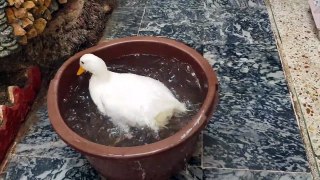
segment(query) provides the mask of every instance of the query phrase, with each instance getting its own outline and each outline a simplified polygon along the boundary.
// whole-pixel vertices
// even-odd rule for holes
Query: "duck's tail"
[[[168,124],[170,119],[174,116],[178,116],[186,112],[187,110],[186,105],[183,103],[178,102],[180,103],[173,107],[172,107],[167,110],[160,112],[155,118],[155,123],[157,127],[162,128],[166,128],[167,123]]]
[[[162,128],[166,128],[166,126],[171,118],[172,118],[173,114],[173,110],[166,110],[168,111],[163,111],[158,114],[155,118],[155,124],[159,129]]]
[[[182,103],[178,102],[180,103],[176,106],[174,115],[179,115],[179,114],[187,112],[188,110],[185,103]]]

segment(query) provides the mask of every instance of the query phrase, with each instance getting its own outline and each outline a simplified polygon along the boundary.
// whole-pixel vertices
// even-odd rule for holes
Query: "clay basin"
[[[195,149],[199,134],[208,122],[218,101],[218,82],[215,73],[207,61],[197,52],[191,48],[183,44],[176,41],[163,38],[149,37],[132,37],[108,41],[78,53],[66,61],[60,68],[52,81],[51,81],[48,93],[48,109],[50,121],[58,135],[69,145],[84,155],[95,169],[103,176],[109,179],[166,179],[183,168]],[[157,142],[145,145],[129,147],[114,147],[97,144],[82,137],[73,131],[66,123],[62,117],[63,109],[61,109],[61,105],[68,86],[78,78],[76,72],[79,67],[79,58],[86,53],[92,53],[100,57],[106,61],[126,55],[135,54],[149,54],[167,57],[173,57],[181,61],[186,62],[191,65],[199,79],[201,85],[205,90],[202,95],[204,97],[202,105],[196,115],[180,130],[171,136]]]

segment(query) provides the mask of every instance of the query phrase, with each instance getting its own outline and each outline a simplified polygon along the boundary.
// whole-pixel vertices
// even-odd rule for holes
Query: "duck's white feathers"
[[[161,128],[166,126],[171,118],[173,116],[186,111],[185,103],[180,103],[173,95],[169,89],[161,82],[148,77],[127,73],[122,74],[106,71],[104,76],[99,75],[99,76],[92,75],[89,85],[90,94],[94,102],[102,113],[111,117],[111,120],[116,124],[126,129],[127,129],[127,126],[148,126],[157,132]]]

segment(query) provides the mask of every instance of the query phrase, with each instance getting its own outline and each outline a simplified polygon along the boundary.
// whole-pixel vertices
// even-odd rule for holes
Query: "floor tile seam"
[[[293,106],[294,104],[294,96],[297,98],[295,98],[298,102],[300,111],[305,123],[305,116],[302,110],[302,108],[301,104],[299,100],[299,95],[297,94],[296,87],[295,83],[292,76],[292,72],[288,66],[288,57],[286,56],[286,52],[282,49],[283,44],[281,40],[281,36],[279,31],[277,22],[275,20],[275,14],[270,1],[268,0],[266,0],[267,5],[270,10],[269,16],[271,12],[272,17],[268,17],[270,21],[273,21],[273,24],[276,26],[273,28],[276,28],[276,32],[274,32],[274,35],[277,43],[277,47],[279,55],[280,61],[281,61],[282,69],[285,75],[285,78],[287,82],[290,93],[290,98],[292,102]],[[296,108],[294,108],[294,111],[298,119]],[[279,41],[276,40],[279,38]],[[308,132],[308,136],[309,138],[309,134]]]
[[[285,81],[285,87],[287,87],[288,91],[284,94],[280,92],[274,92],[262,93],[252,92],[248,91],[247,93],[239,92],[222,91],[220,92],[219,93],[220,96],[226,95],[230,96],[235,95],[243,96],[260,95],[266,95],[276,97],[286,97],[291,98],[291,94],[290,93],[291,91],[288,85],[288,83],[289,82]],[[220,81],[218,81],[218,84],[221,91],[222,86]],[[216,70],[214,70],[216,73],[218,77],[218,78],[222,76],[217,73]],[[284,78],[280,80],[286,80]],[[262,83],[266,84],[265,83],[264,80]],[[230,84],[234,84],[232,83],[227,83]],[[218,103],[221,104],[221,103],[222,102]],[[260,81],[259,84],[261,83]],[[228,75],[227,77],[229,77]],[[263,77],[265,77],[264,75]],[[282,87],[281,85],[280,87]]]
[[[143,6],[144,9],[139,26],[138,32],[139,32],[141,28],[141,24],[144,22],[149,23],[147,22],[164,23],[170,23],[174,24],[177,23],[181,23],[181,21],[172,22],[165,20],[153,20],[155,21],[149,20],[144,20],[145,14],[145,13],[148,8],[147,6]],[[220,22],[222,21],[214,21],[208,20],[210,21],[199,20],[195,20],[191,19],[190,22],[193,24],[199,24],[203,29],[205,25],[210,25],[210,23]],[[125,10],[140,9],[139,7],[133,7],[128,9],[126,8],[121,8],[117,10],[114,11],[113,14],[122,14],[120,13],[127,11]],[[199,9],[193,9],[196,10],[201,10],[205,11],[207,10]],[[224,11],[219,9],[219,11],[226,12]],[[273,42],[269,44],[273,44],[276,42]],[[160,6],[159,9],[161,9]]]
[[[240,108],[236,107],[233,107],[232,110],[249,110],[247,106],[243,107],[238,107]],[[255,107],[250,110],[253,110],[259,112],[264,111],[265,113],[266,109],[264,109]],[[222,105],[222,106],[226,106],[231,104],[224,103],[220,103],[219,102],[218,107]],[[285,111],[280,111],[276,110],[278,111],[274,111],[278,113],[279,112],[287,112]],[[266,106],[262,106],[265,107],[273,107],[270,105],[271,106],[264,105]],[[289,104],[292,105],[292,103]],[[283,107],[282,105],[281,107]],[[294,114],[293,112],[292,114]],[[254,117],[253,115],[252,117]]]
[[[290,90],[287,94],[277,93],[258,93],[250,92],[244,93],[238,92],[234,93],[236,92],[219,92],[219,95],[223,96],[224,95],[225,95],[229,96],[236,95],[239,97],[239,96],[254,95],[270,95],[276,97],[281,97],[285,96],[289,98],[291,98]],[[290,101],[291,103],[291,100]]]
[[[129,8],[117,9],[113,10],[113,11],[110,15],[111,18],[113,15],[120,15],[124,13],[131,12],[133,12],[133,10],[139,10],[143,8],[144,7],[140,8]]]
[[[306,118],[302,116],[302,121],[304,124],[305,130],[305,132],[303,132],[304,130],[301,130],[300,126],[299,128],[300,132],[300,136],[303,136],[300,138],[302,138],[304,146],[308,146],[308,143],[310,148],[311,148],[311,152],[313,157],[309,157],[311,156],[307,155],[308,160],[309,159],[311,159],[315,162],[317,161],[317,156],[315,152],[314,144],[312,143],[309,131],[307,129],[308,126],[307,125]],[[318,163],[314,163],[313,162],[314,167],[315,165],[320,176],[320,171]],[[297,120],[298,122],[299,120],[296,114]],[[303,134],[306,133],[306,135]],[[309,142],[304,142],[307,141],[308,141]],[[312,161],[310,160],[309,160],[307,161]],[[306,139],[307,137],[307,140]],[[306,150],[306,147],[305,148]]]
[[[202,166],[203,170],[208,170],[212,169],[221,170],[226,170],[243,171],[248,171],[259,172],[263,172],[280,173],[297,174],[310,174],[311,176],[311,172],[306,172],[286,171],[277,170],[257,169],[253,169],[237,168],[221,168],[205,166]]]
[[[113,13],[116,12],[130,10],[135,9],[139,9],[147,7],[145,6],[135,6],[131,7],[116,7],[113,11]]]
[[[292,77],[292,82],[291,82],[292,84],[290,88],[295,91],[294,92],[293,95],[295,96],[297,101],[300,106],[301,112],[303,116],[303,117],[307,118],[309,116],[302,110],[303,108],[303,103],[300,101],[306,98],[305,97],[312,99],[311,104],[315,104],[314,105],[318,103],[320,101],[316,100],[314,101],[312,98],[313,96],[309,94],[307,95],[309,96],[304,96],[302,93],[300,96],[299,91],[301,94],[301,90],[298,89],[300,84],[302,83],[295,81]],[[318,109],[314,109],[315,114],[318,114],[320,111]],[[305,91],[309,91],[305,88],[304,89]],[[307,83],[303,85],[309,84],[310,83]],[[289,69],[290,73],[292,72]]]
[[[223,21],[213,21],[209,20],[207,21],[201,19],[197,20],[193,19],[184,19],[180,20],[178,19],[174,21],[172,20],[157,19],[153,20],[148,20],[142,19],[142,22],[148,23],[152,22],[159,23],[164,23],[179,24],[187,20],[192,24],[198,24],[204,27],[202,28],[205,28],[207,26],[214,25],[215,23],[219,23]],[[274,43],[276,42],[275,38],[273,38]],[[259,44],[258,42],[257,44]]]
[[[208,23],[206,24],[210,25],[210,23],[217,23],[222,21],[220,20],[221,21],[217,20],[211,20],[213,19],[207,20],[207,21],[203,19],[197,20],[191,19],[187,19],[194,22],[191,23],[199,23],[203,24]],[[170,23],[170,21],[171,20],[146,20],[142,19],[144,23],[145,22],[153,22],[166,23]],[[206,12],[209,10],[201,9],[194,9],[186,8],[180,7],[182,8],[178,8],[176,9],[181,9],[186,10],[184,9],[191,10],[196,10],[200,11],[200,10],[204,12]],[[227,11],[224,11],[228,9],[223,9],[219,8],[219,9],[212,11],[215,12],[225,12]],[[161,7],[154,8],[150,8],[146,6],[145,8],[145,12],[148,9],[161,9]],[[238,8],[232,8],[232,10],[242,10],[244,9]],[[177,23],[178,21],[178,23],[182,22],[177,20],[176,22],[171,22],[172,23]],[[266,6],[265,8],[266,12],[267,12]],[[269,18],[266,20],[270,21]],[[248,9],[251,9],[249,6]],[[210,9],[209,11],[211,11]]]
[[[293,81],[292,89],[294,89],[294,93],[293,91],[291,95],[291,100],[294,107],[294,111],[297,121],[298,121],[301,119],[304,124],[305,130],[305,132],[299,128],[300,129],[300,133],[302,137],[302,139],[305,139],[305,137],[304,133],[306,133],[306,137],[308,142],[303,142],[306,147],[308,145],[305,143],[308,143],[309,144],[313,155],[313,160],[316,161],[317,155],[316,157],[315,149],[314,145],[311,140],[311,135],[308,129],[307,130],[308,124],[308,119],[302,109],[302,104],[300,101],[299,96],[296,91],[295,89],[296,85],[295,86]],[[316,162],[315,165],[320,173],[318,164]],[[297,108],[295,105],[295,104],[299,106]],[[298,103],[294,103],[295,100]],[[297,115],[300,114],[301,116]],[[308,158],[310,158],[309,156]]]
[[[277,48],[275,44],[271,44],[255,43],[251,44],[245,43],[240,43],[236,45],[232,43],[220,44],[208,43],[203,44],[206,46],[208,46],[223,47],[232,46],[236,46],[236,48],[241,47],[247,47],[261,45],[261,47],[259,47],[253,50],[253,52],[265,52],[276,53],[280,56],[278,49],[276,50],[269,50],[268,47],[273,46]],[[209,52],[211,51],[207,51],[205,52]]]
[[[204,138],[203,140],[204,134],[204,128],[201,132],[201,142],[202,140],[201,145],[202,143],[201,148],[201,156],[200,161],[201,159],[200,166],[201,168],[205,165],[203,164],[204,160],[204,152],[203,154],[204,150]]]
[[[310,138],[310,134],[308,130],[307,129],[307,125],[306,118],[302,112],[301,103],[299,102],[299,98],[297,93],[296,90],[295,84],[293,80],[292,73],[288,65],[288,56],[286,56],[286,52],[283,48],[283,43],[281,34],[280,34],[278,26],[279,26],[279,21],[276,21],[275,13],[275,9],[272,5],[270,1],[271,0],[266,0],[267,9],[269,10],[269,18],[270,22],[274,24],[273,30],[275,38],[277,42],[277,47],[279,50],[280,59],[284,70],[285,76],[288,82],[288,86],[290,91],[291,99],[292,103],[294,107],[294,111],[297,121],[299,125],[300,133],[306,150],[306,154],[308,159],[311,172],[314,176],[317,176],[314,178],[319,178],[319,169],[316,158],[314,148],[313,150],[313,145]],[[311,167],[315,165],[315,168]],[[297,103],[294,102],[296,101]]]
[[[205,10],[203,11],[209,12],[211,11],[215,13],[234,11],[239,11],[234,14],[237,14],[247,10],[250,11],[252,10],[267,11],[267,10],[266,6],[262,7],[252,7],[248,6],[246,7],[219,7],[211,9],[212,8],[208,9],[209,8],[199,9],[201,10]]]
[[[166,5],[162,7],[155,7],[155,5],[151,5],[151,6],[146,5],[146,8],[149,9],[163,9],[168,7],[173,9],[173,8],[177,9],[190,10],[205,10],[205,8],[203,7],[193,7],[195,8],[191,7],[184,7],[184,5],[175,4],[173,4],[178,6],[174,7],[169,6],[171,5]]]
[[[187,19],[181,20],[177,20],[173,22],[174,21],[168,20],[146,20],[142,19],[141,24],[144,23],[160,23],[158,24],[163,23],[177,25],[185,23],[188,23],[194,25],[194,24],[198,24],[204,28],[203,23],[202,24],[201,20],[198,20],[188,19],[189,22],[187,22]]]
[[[258,6],[250,7],[252,6],[238,7],[208,7],[204,6],[200,7],[184,7],[187,6],[182,3],[181,4],[177,3],[178,4],[174,3],[172,4],[177,6],[173,7],[173,8],[178,9],[197,10],[209,11],[218,12],[224,12],[227,10],[249,10],[253,9],[262,10],[266,10],[267,7],[265,6]],[[171,6],[169,5],[160,6],[152,5],[146,5],[145,7],[149,9],[156,9],[171,8]],[[126,7],[118,7],[121,8],[128,8]],[[132,8],[137,8],[135,7],[129,7]],[[140,9],[142,7],[141,5]]]
[[[165,24],[180,25],[184,23],[185,22],[192,25],[199,25],[202,31],[201,36],[201,43],[198,44],[206,46],[211,45],[217,46],[236,45],[233,43],[223,43],[225,44],[219,43],[212,43],[208,42],[211,40],[205,40],[204,35],[204,31],[206,26],[210,25],[210,23],[204,22],[201,20],[186,20],[178,21],[178,20],[174,22],[167,20],[146,20],[143,18],[142,17],[138,31],[137,35],[141,35],[141,31],[142,32],[146,30],[142,30],[141,25],[144,23],[152,23],[161,24],[161,23]],[[248,45],[252,46],[256,45],[269,46],[273,46],[274,44],[275,48],[277,43],[276,41],[273,37],[272,40],[268,43],[258,43],[260,42],[254,43],[241,43],[237,44],[237,46],[242,45]],[[275,52],[277,52],[279,51],[273,50],[271,51]],[[267,50],[262,50],[263,51],[265,51],[272,52]],[[189,21],[191,22],[186,22]]]
[[[144,7],[142,16],[141,17],[141,18],[138,29],[137,34],[138,36],[141,28],[142,22],[143,24],[143,19],[145,15],[146,9],[146,7]]]
[[[247,96],[256,95],[266,95],[276,97],[286,97],[291,98],[290,91],[289,91],[285,94],[279,92],[277,93],[273,92],[267,93],[246,92],[248,93],[236,92],[219,92],[220,97],[224,95],[230,95],[228,96],[235,95],[244,96],[249,95]],[[221,88],[221,86],[219,81],[219,85],[218,83],[220,90]],[[221,103],[222,102],[218,103],[221,104]],[[291,100],[290,101],[291,103]]]
[[[19,158],[37,158],[41,159],[39,158],[48,159],[54,159],[69,160],[85,160],[85,158],[75,157],[63,157],[59,156],[61,157],[48,156],[44,156],[28,155],[22,155],[14,153],[12,154],[11,155],[10,159],[12,159],[16,157]],[[9,160],[8,165],[10,162]]]
[[[198,45],[207,46],[213,46],[224,47],[228,45],[243,46],[250,46],[261,45],[266,47],[276,45],[276,43],[241,43],[237,44],[231,43],[220,44],[208,42],[209,41],[204,41],[202,37],[201,43],[196,44]],[[273,53],[274,52],[279,52],[275,50],[267,50],[267,48],[260,48],[262,49],[257,51],[262,52],[269,52]],[[139,27],[138,34],[133,34],[135,35],[142,36],[144,35],[140,34],[146,30],[142,30],[141,27]],[[145,23],[152,22],[157,23],[161,23],[163,22],[149,21],[143,21],[140,23]],[[157,37],[168,37],[165,35],[154,35]],[[111,39],[113,38],[109,38],[107,39]],[[207,51],[205,52],[209,52],[211,51]]]
[[[225,44],[215,43],[209,42],[210,40],[208,41],[204,41],[203,45],[208,46],[219,46],[221,47],[229,45],[240,46],[255,46],[260,45],[262,46],[261,50],[257,50],[257,51],[266,52],[279,52],[275,50],[266,50],[268,49],[263,47],[267,47],[272,46],[277,44],[275,43],[241,43],[237,44],[233,43],[223,43]]]

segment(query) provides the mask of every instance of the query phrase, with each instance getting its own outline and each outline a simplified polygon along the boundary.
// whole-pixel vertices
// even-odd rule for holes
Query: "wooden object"
[[[13,27],[14,31],[14,35],[18,36],[22,36],[26,34],[26,32],[18,23],[14,23],[10,25]]]
[[[40,18],[34,21],[34,27],[37,31],[38,34],[41,34],[44,30],[47,23],[47,21],[45,19],[41,18]]]

